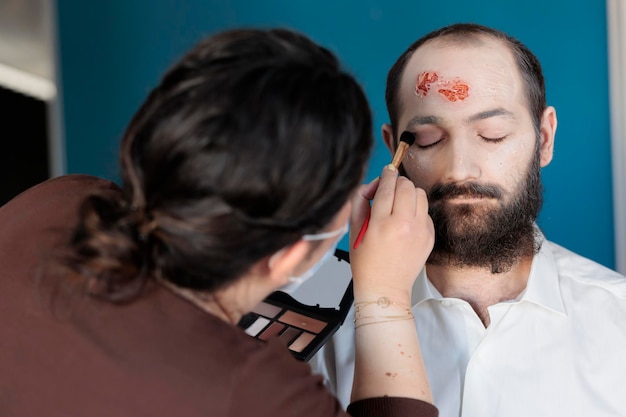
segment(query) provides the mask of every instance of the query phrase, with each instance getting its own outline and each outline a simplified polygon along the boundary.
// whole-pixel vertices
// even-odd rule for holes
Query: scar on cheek
[[[436,91],[449,101],[453,102],[457,101],[461,101],[465,99],[469,96],[469,85],[460,79],[447,80],[440,76],[435,72],[425,71],[418,75],[416,82],[415,94],[420,97],[426,97],[434,86]]]

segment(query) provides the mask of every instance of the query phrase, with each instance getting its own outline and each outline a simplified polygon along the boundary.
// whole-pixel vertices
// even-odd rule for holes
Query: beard
[[[430,213],[435,227],[435,243],[427,264],[456,267],[472,267],[489,268],[493,274],[509,271],[511,267],[524,258],[535,256],[541,245],[535,223],[543,202],[542,193],[543,189],[540,178],[540,154],[537,146],[524,180],[520,182],[508,202],[504,202],[502,197],[506,194],[501,187],[491,184],[463,183],[435,184],[429,192]],[[447,200],[459,196],[479,198],[492,198],[488,203],[466,204],[451,203]],[[493,208],[491,203],[495,200],[499,207]]]

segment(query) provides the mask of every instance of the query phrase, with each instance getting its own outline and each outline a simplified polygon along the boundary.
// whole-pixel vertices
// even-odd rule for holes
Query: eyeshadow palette
[[[284,292],[278,291],[271,294],[241,319],[238,325],[249,335],[265,342],[271,338],[278,338],[283,341],[293,356],[302,361],[308,361],[341,326],[352,304],[353,299],[352,282],[350,278],[337,307],[322,307],[318,302],[314,305],[305,304],[294,298],[301,294],[308,294],[309,300],[312,292],[304,288],[300,288],[291,295]],[[337,249],[335,253],[336,259],[349,269],[349,254],[345,251]],[[324,274],[328,275],[328,268],[321,268],[317,275]],[[313,277],[304,284],[310,286],[309,282],[319,281],[317,277]],[[322,280],[315,286],[321,289]],[[345,282],[345,267],[341,273],[344,277]],[[340,279],[334,279],[335,283],[343,281]]]

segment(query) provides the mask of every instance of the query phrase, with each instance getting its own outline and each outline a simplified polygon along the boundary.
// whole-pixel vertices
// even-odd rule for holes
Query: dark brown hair
[[[334,55],[302,35],[288,30],[241,29],[223,32],[202,41],[168,71],[133,118],[122,140],[121,158],[124,198],[114,199],[96,195],[85,200],[65,263],[87,278],[89,293],[113,301],[125,301],[138,295],[146,281],[159,277],[185,288],[211,291],[233,282],[259,260],[298,240],[303,234],[323,229],[333,218],[362,179],[373,141],[370,110],[364,93],[353,77],[341,68]]]

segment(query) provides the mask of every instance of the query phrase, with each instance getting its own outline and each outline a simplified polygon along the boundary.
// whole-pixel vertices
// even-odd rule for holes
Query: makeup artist
[[[346,413],[307,364],[295,360],[278,338],[262,343],[235,326],[241,316],[270,294],[316,265],[341,237],[348,220],[357,232],[369,212],[369,199],[374,196],[367,236],[352,256],[355,302],[359,312],[355,325],[356,371],[349,414],[356,416],[436,416],[410,308],[411,288],[433,245],[434,234],[424,192],[388,166],[377,182],[359,187],[372,144],[371,114],[363,91],[330,52],[291,30],[247,30],[226,31],[202,41],[169,70],[133,118],[121,143],[122,187],[91,176],[73,175],[52,179],[22,193],[0,209],[0,416],[44,416],[342,416]]]

